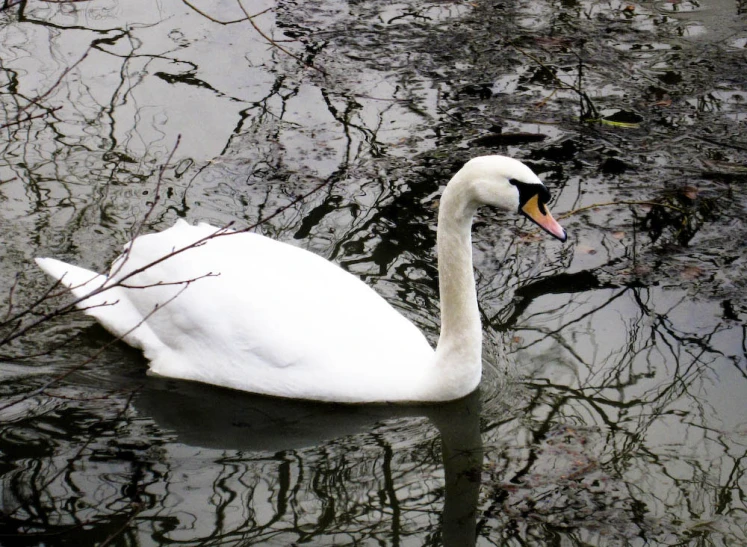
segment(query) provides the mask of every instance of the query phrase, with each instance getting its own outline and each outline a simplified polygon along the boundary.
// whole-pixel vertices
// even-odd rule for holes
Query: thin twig
[[[269,7],[249,17],[250,16],[240,19],[233,20],[227,21],[223,21],[215,18],[206,13],[195,6],[187,0],[182,0],[182,2],[194,11],[205,18],[215,23],[223,25],[227,25],[242,22],[247,20],[247,18],[256,17],[261,15],[273,9],[273,7]]]
[[[234,232],[228,231],[227,234],[236,233],[242,233],[252,231],[261,225],[266,223],[283,212],[304,200],[321,189],[330,184],[330,180],[326,180],[308,192],[296,198],[284,206],[279,208],[270,215],[259,220],[255,223],[247,227]]]
[[[81,363],[72,367],[63,373],[47,381],[40,387],[23,395],[23,396],[0,407],[0,413],[11,407],[16,405],[40,394],[54,384],[59,382],[74,373],[80,370],[95,360],[109,348],[120,341],[121,341],[147,321],[153,314],[167,305],[184,292],[192,281],[186,281],[184,287],[174,295],[163,303],[155,305],[153,309],[147,314],[134,326],[126,332],[118,336],[103,346],[95,353],[90,357]]]
[[[278,43],[261,30],[254,20],[254,16],[250,16],[240,0],[236,0],[240,8],[246,16],[248,20],[253,27],[267,42],[287,55],[293,58],[303,65],[313,69],[325,75],[326,75],[326,72],[320,68],[307,62],[302,58],[279,45]]]
[[[127,393],[131,393],[132,389],[124,389],[111,392],[101,396],[92,396],[87,394],[85,397],[74,397],[48,391],[44,391],[43,394],[48,397],[55,399],[59,399],[78,402],[84,402],[104,400],[108,400],[115,396]]]
[[[141,512],[142,512],[145,506],[142,502],[135,502],[131,504],[132,509],[131,513],[125,522],[114,532],[101,543],[100,543],[98,547],[106,547],[120,535],[132,522],[137,516]]]
[[[13,121],[0,125],[0,130],[14,125],[18,125],[34,119],[37,119],[48,115],[62,108],[62,106],[58,106],[50,109],[45,112],[35,115],[31,115],[22,120],[21,119],[17,119]],[[21,111],[22,112],[26,111],[23,108]]]
[[[565,83],[544,63],[538,58],[528,53],[511,42],[510,46],[521,54],[533,61],[549,74],[556,83],[559,88],[570,90],[578,94],[580,103],[580,116],[582,121],[587,121],[584,116],[584,101],[593,117],[597,117],[597,111],[588,95],[583,91],[581,86],[582,82],[582,72],[583,64],[580,56],[578,56],[579,62],[578,72],[579,85],[577,86]],[[552,94],[541,101],[536,105],[540,107],[544,106],[557,90],[554,90]]]
[[[17,118],[32,105],[35,105],[40,107],[39,102],[50,94],[62,81],[67,74],[79,65],[82,61],[86,59],[90,52],[92,46],[89,46],[85,53],[74,63],[64,69],[60,75],[47,91],[36,97],[29,100],[29,104],[21,108],[16,116]]]
[[[13,305],[13,299],[14,293],[19,283],[20,273],[16,273],[15,278],[13,284],[10,289],[8,294],[8,298],[7,311],[4,320],[7,320],[10,315],[12,311]]]
[[[653,202],[649,201],[629,201],[616,201],[593,204],[575,209],[558,216],[558,219],[561,220],[584,211],[601,207],[625,205],[645,205],[666,207],[682,213],[687,212],[678,207],[664,203]]]
[[[151,284],[143,285],[133,285],[122,283],[118,283],[118,287],[137,290],[138,289],[146,289],[156,287],[160,287],[178,285],[183,285],[184,281],[167,282],[159,281]],[[210,277],[219,277],[220,273],[207,272],[209,273],[194,278],[189,280],[190,283],[198,280]]]
[[[163,177],[166,170],[170,165],[175,153],[179,146],[181,141],[181,134],[178,134],[175,143],[165,161],[159,168],[153,200],[151,205],[144,216],[142,221],[135,231],[131,234],[133,239],[137,238],[143,228],[149,219],[161,197],[161,190],[163,181]]]
[[[51,294],[54,289],[61,285],[62,278],[57,280],[44,292],[42,296],[32,303],[26,309],[19,312],[14,316],[6,318],[0,325],[1,327],[21,319],[25,316],[33,312],[34,309],[50,298],[53,298],[58,295]],[[9,341],[5,339],[0,340],[0,346],[1,346]]]
[[[168,166],[170,165],[174,155],[181,142],[181,134],[178,134],[175,143],[165,161],[159,168],[153,199],[149,207],[140,223],[136,225],[130,233],[130,242],[118,260],[118,265],[110,271],[108,278],[115,277],[123,269],[132,253],[132,249],[137,238],[138,238],[147,222],[153,213],[161,198],[160,193],[164,174]]]

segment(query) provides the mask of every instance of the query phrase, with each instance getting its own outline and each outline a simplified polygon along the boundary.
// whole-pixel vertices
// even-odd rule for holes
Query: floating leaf
[[[597,120],[602,124],[611,126],[615,127],[626,128],[636,128],[641,125],[638,123],[622,122],[601,118],[603,119]]]
[[[680,274],[681,279],[686,280],[693,280],[698,278],[703,275],[704,272],[702,268],[697,266],[693,265],[691,266],[686,266]]]
[[[697,187],[691,186],[687,186],[682,189],[682,191],[683,195],[689,199],[694,201],[697,197],[699,193],[699,189]]]
[[[634,128],[639,127],[640,123],[645,119],[643,117],[635,112],[621,109],[606,115],[599,120],[600,123],[614,127],[629,128]]]

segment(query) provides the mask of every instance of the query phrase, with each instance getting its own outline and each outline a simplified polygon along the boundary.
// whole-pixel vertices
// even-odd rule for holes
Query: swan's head
[[[523,215],[554,237],[562,241],[567,239],[565,231],[552,216],[547,205],[551,197],[548,190],[536,174],[522,162],[505,156],[493,155],[473,158],[454,176],[468,186],[476,205],[489,205],[506,211],[517,212]]]

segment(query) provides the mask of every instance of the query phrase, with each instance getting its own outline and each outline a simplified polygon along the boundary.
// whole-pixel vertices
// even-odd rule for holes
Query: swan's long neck
[[[441,331],[436,353],[436,363],[444,388],[462,391],[463,395],[473,390],[479,383],[482,365],[482,332],[473,269],[471,234],[472,220],[477,208],[470,181],[460,179],[458,174],[446,188],[440,201],[437,238],[441,315]]]

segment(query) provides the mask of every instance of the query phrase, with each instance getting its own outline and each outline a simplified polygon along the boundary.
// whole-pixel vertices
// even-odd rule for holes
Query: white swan
[[[563,242],[567,236],[546,207],[550,194],[537,176],[520,161],[500,156],[484,156],[469,161],[449,182],[440,201],[437,236],[441,305],[441,333],[435,352],[420,331],[361,280],[311,252],[252,233],[241,232],[209,237],[220,230],[206,224],[192,226],[182,220],[163,232],[141,236],[129,243],[106,276],[49,258],[36,258],[37,265],[83,300],[77,305],[125,342],[144,351],[151,373],[274,396],[344,402],[383,402],[446,401],[472,393],[480,381],[482,336],[472,264],[471,227],[474,214],[481,204],[523,214]],[[163,260],[159,259],[205,238],[206,242]]]

